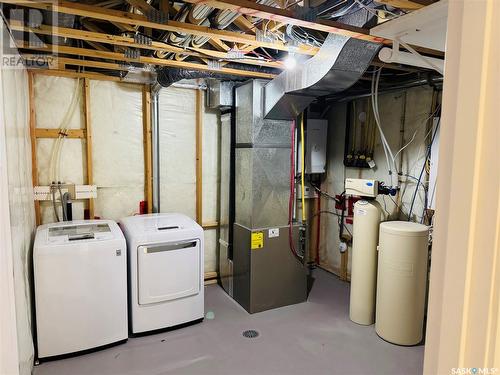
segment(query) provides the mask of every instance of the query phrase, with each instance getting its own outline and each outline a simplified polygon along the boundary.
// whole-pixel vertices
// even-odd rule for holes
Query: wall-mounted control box
[[[312,174],[325,173],[326,161],[327,135],[328,121],[321,119],[307,119],[306,142],[305,169],[305,173]]]
[[[353,195],[365,197],[376,197],[378,194],[378,180],[361,179],[347,178],[345,181],[345,195]]]

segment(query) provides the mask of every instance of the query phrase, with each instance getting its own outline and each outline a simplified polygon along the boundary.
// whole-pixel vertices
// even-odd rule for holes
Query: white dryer
[[[115,222],[107,220],[92,220],[48,224],[37,227],[33,253],[38,357],[43,358],[77,352],[102,346],[124,340],[128,338],[126,244],[123,234]]]
[[[155,214],[134,216],[125,218],[119,222],[127,241],[129,273],[129,306],[131,330],[134,334],[177,326],[181,324],[204,318],[204,236],[203,229],[194,221],[185,215],[173,214]]]

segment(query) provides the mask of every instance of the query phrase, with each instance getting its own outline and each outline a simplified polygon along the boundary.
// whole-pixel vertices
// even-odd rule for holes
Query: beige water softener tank
[[[349,315],[351,320],[356,323],[364,325],[370,325],[374,323],[375,311],[376,278],[377,268],[377,247],[379,231],[379,226],[381,218],[381,212],[379,204],[375,201],[360,200],[354,204],[353,235],[351,278],[350,295],[350,310]]]
[[[376,319],[375,328],[378,335],[387,341],[401,345],[415,345],[422,341],[428,261],[428,227],[421,224],[403,221],[392,221],[380,224],[376,310]]]

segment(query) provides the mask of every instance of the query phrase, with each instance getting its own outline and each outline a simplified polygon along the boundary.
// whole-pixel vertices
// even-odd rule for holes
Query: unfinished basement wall
[[[425,159],[426,150],[430,137],[426,119],[432,114],[433,89],[429,87],[418,87],[402,92],[379,95],[379,108],[382,128],[394,154],[404,145],[410,141],[416,131],[415,140],[401,153],[402,161],[402,173],[418,178]],[[322,189],[332,195],[343,193],[345,178],[353,178],[376,179],[390,185],[386,161],[379,134],[377,131],[374,155],[375,169],[345,168],[343,162],[345,137],[347,117],[347,102],[334,104],[328,114],[329,127],[328,132],[327,171],[322,184]],[[321,214],[321,221],[319,255],[320,265],[326,269],[341,275],[341,255],[339,251],[339,228],[337,217],[329,214]],[[387,196],[381,196],[377,198],[388,220],[406,220],[416,183],[414,179],[405,176],[401,184],[402,188],[400,195],[391,199]],[[421,185],[418,191],[413,211],[415,215],[414,220],[420,221],[424,208],[424,191]],[[321,203],[322,210],[335,212],[335,203],[330,199],[323,197]],[[357,100],[358,112],[362,111],[363,105],[369,98]],[[349,246],[347,270],[350,276],[351,262],[351,249]],[[352,233],[352,225],[347,224],[345,228]],[[396,209],[395,201],[400,205],[401,211]]]
[[[28,85],[28,73],[21,67],[11,68],[1,67],[0,74],[0,121],[2,125],[0,129],[0,161],[2,192],[8,191],[8,207],[2,198],[1,229],[2,236],[0,248],[2,265],[2,271],[8,272],[7,278],[2,274],[0,285],[2,297],[14,294],[15,306],[10,305],[11,298],[1,300],[2,335],[1,346],[2,355],[9,353],[9,361],[18,361],[18,364],[11,363],[8,374],[30,374],[33,366],[34,352],[32,334],[32,318],[30,278],[31,280],[31,247],[35,226],[31,166],[31,148],[29,124]],[[9,329],[17,329],[17,348],[6,346],[16,341],[13,337],[10,343],[4,342],[4,319],[12,313],[15,308],[15,324],[11,319]],[[4,25],[1,21],[0,34],[4,35]],[[1,52],[2,62],[5,51],[5,43]],[[4,363],[0,369],[2,373]]]
[[[89,79],[90,119],[92,142],[92,158],[93,184],[97,185],[97,197],[94,201],[96,217],[115,220],[139,213],[139,202],[145,200],[145,173],[142,107],[142,85],[137,85]],[[160,130],[160,212],[179,212],[196,219],[196,90],[171,87],[160,91],[159,106]],[[58,129],[67,115],[67,129],[80,130],[85,129],[83,94],[83,79],[39,75],[35,75],[34,95],[35,99],[36,127],[40,129]],[[51,181],[61,181],[82,184],[87,184],[87,159],[85,139],[66,139],[62,142],[60,163],[50,159],[56,143],[55,139],[37,138],[37,162],[39,185],[49,185]],[[218,113],[204,109],[204,93],[202,92],[202,189],[202,222],[211,228],[216,228],[218,183]],[[216,272],[216,229],[205,229],[205,272]],[[56,221],[51,201],[41,202],[42,224]],[[88,203],[82,200],[74,202],[73,219],[83,219]],[[71,100],[76,93],[75,103],[71,111]]]
[[[160,89],[159,97],[160,187],[160,212],[177,212],[182,213],[196,220],[196,210],[197,194],[196,181],[197,177],[196,166],[196,150],[197,146],[196,135],[197,124],[196,115],[196,103],[197,90],[174,87]],[[205,226],[212,227],[217,220],[218,183],[219,185],[218,169],[219,123],[218,112],[205,108],[205,92],[201,91],[202,111],[201,121],[202,131],[201,141],[202,155],[201,159],[202,167],[202,190],[201,194],[202,204],[202,222]],[[216,251],[217,247],[217,229],[205,229],[205,273],[217,271]]]
[[[139,202],[144,200],[144,160],[142,110],[142,86],[138,85],[96,80],[89,80],[89,108],[92,139],[92,159],[93,182],[98,189],[95,201],[95,217],[117,220],[123,217],[139,213]],[[35,75],[34,91],[36,120],[36,127],[40,129],[57,129],[65,122],[68,129],[85,129],[85,122],[83,102],[83,79],[39,75]],[[61,143],[60,159],[55,158],[53,154],[58,140],[40,137],[37,141],[37,165],[39,184],[46,187],[53,181],[62,181],[81,185],[87,183],[87,168],[86,139],[65,138]],[[42,224],[56,221],[51,201],[41,202]],[[83,219],[88,203],[82,200],[73,202],[73,220]],[[71,105],[72,99],[76,94],[75,105]]]

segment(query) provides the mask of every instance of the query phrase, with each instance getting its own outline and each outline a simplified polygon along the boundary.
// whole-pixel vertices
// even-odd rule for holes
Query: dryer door
[[[200,292],[201,283],[200,272],[200,241],[196,239],[182,242],[172,242],[138,247],[138,304],[143,305],[168,301],[190,296],[194,295]]]

